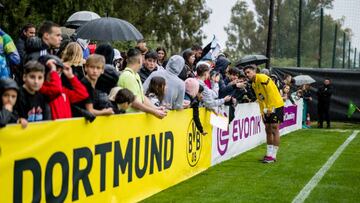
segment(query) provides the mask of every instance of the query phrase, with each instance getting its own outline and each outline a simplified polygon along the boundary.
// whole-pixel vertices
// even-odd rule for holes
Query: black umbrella
[[[127,21],[115,18],[109,17],[104,17],[102,18],[96,19],[88,22],[79,28],[76,32],[78,37],[84,39],[98,40],[105,41],[124,41],[139,40],[143,39],[143,35],[131,24]]]
[[[240,66],[244,66],[252,64],[259,65],[266,63],[268,60],[268,58],[266,56],[262,55],[247,55],[245,56],[238,61],[235,65],[236,67]]]
[[[65,27],[75,29],[79,28],[82,25],[92,20],[100,18],[100,16],[96,13],[89,11],[79,11],[77,12],[72,14],[67,20],[65,24]]]

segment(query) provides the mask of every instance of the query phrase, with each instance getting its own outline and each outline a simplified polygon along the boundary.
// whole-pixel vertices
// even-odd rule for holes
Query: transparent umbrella
[[[92,20],[100,18],[100,16],[96,13],[89,11],[78,11],[80,12],[73,13],[67,20],[65,24],[65,27],[69,28],[76,29],[82,25]]]
[[[311,76],[307,75],[297,75],[299,76],[295,76],[293,79],[295,80],[295,85],[299,85],[298,86],[306,84],[310,84],[316,82]]]

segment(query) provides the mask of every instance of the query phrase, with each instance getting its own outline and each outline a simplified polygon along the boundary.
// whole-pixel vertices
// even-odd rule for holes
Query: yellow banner
[[[0,202],[70,202],[74,201],[83,202],[131,202],[138,201],[191,177],[210,167],[211,155],[211,127],[209,121],[210,113],[201,108],[200,116],[204,129],[210,134],[203,136],[197,131],[192,119],[192,109],[182,111],[171,111],[165,119],[161,120],[147,114],[129,114],[105,117],[97,117],[93,123],[86,123],[84,119],[65,120],[31,124],[25,129],[21,129],[20,125],[8,126],[0,130]]]

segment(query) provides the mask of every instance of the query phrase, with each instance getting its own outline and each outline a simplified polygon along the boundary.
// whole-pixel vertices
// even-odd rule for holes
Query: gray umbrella
[[[104,17],[102,18],[93,20],[87,23],[82,26],[76,31],[77,37],[85,39],[97,40],[106,41],[124,41],[139,40],[143,39],[143,35],[131,24],[127,21],[115,18],[109,17]]]
[[[245,56],[238,61],[235,65],[236,67],[240,66],[244,66],[252,64],[258,65],[266,63],[268,60],[268,58],[266,56],[262,55],[247,55]]]
[[[69,28],[76,29],[82,25],[92,20],[100,18],[100,16],[96,13],[89,11],[78,11],[80,12],[73,13],[67,20],[65,24],[65,27]]]
[[[310,84],[316,82],[311,76],[307,75],[299,75],[293,78],[295,81],[295,85],[299,85],[298,86],[306,84]]]

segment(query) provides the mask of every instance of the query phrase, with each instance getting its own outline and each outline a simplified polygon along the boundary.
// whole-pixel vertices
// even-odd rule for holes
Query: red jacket
[[[204,81],[205,85],[210,89],[211,89],[211,83],[210,79],[208,79]]]
[[[56,71],[52,71],[50,74],[50,81],[45,81],[41,89],[40,88],[40,93],[46,95],[50,100],[49,105],[51,110],[52,118],[53,120],[57,119],[66,118],[72,118],[71,106],[70,104],[79,102],[85,99],[89,96],[87,91],[84,85],[78,80],[76,76],[69,80],[71,85],[73,86],[73,90],[67,88],[62,86],[61,79]]]

